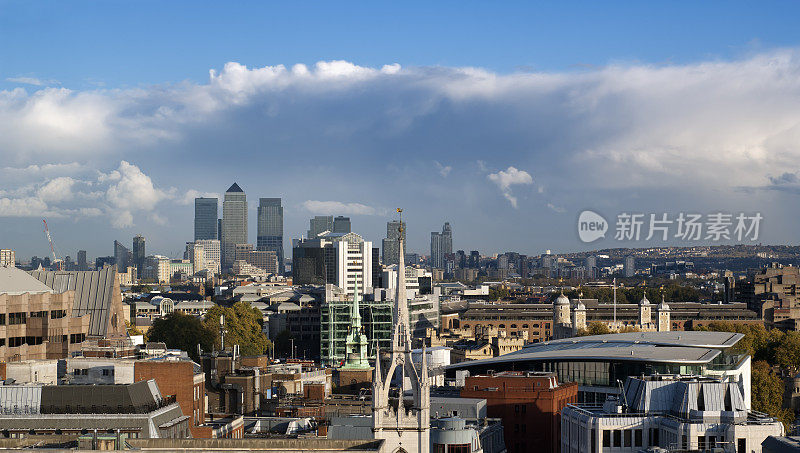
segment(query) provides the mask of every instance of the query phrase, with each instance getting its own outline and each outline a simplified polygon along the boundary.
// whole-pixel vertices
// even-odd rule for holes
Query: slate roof
[[[95,271],[31,271],[31,275],[57,293],[62,293],[68,291],[75,291],[75,297],[73,307],[72,316],[78,317],[89,313],[91,319],[88,335],[93,336],[106,336],[108,329],[109,318],[117,273],[113,267],[107,267],[101,270]]]

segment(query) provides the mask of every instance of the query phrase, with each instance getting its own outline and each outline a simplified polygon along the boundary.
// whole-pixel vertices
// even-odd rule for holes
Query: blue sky
[[[512,250],[535,253],[621,245],[605,239],[589,246],[579,243],[574,224],[581,209],[592,209],[610,218],[621,212],[764,212],[763,243],[796,243],[794,221],[798,216],[800,113],[800,68],[795,3],[697,2],[585,2],[532,4],[525,2],[324,2],[16,2],[0,1],[0,200],[0,230],[7,231],[0,246],[16,248],[23,257],[48,252],[39,227],[45,215],[64,255],[86,248],[91,256],[111,254],[111,241],[145,233],[151,251],[174,255],[191,236],[191,196],[222,192],[235,180],[245,189],[254,210],[259,196],[285,198],[287,240],[305,233],[308,218],[316,214],[351,214],[355,229],[378,244],[395,207],[405,207],[411,249],[426,253],[429,234],[449,220],[454,228],[454,247],[491,253]]]

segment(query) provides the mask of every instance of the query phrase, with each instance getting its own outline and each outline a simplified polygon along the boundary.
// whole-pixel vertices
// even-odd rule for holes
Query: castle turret
[[[657,329],[659,332],[664,331],[670,331],[671,325],[671,310],[668,304],[664,301],[664,297],[662,293],[662,302],[658,306],[656,310],[658,322]]]
[[[652,305],[648,299],[647,300],[646,293],[639,302],[639,315],[638,322],[639,326],[642,330],[646,330],[652,322]]]

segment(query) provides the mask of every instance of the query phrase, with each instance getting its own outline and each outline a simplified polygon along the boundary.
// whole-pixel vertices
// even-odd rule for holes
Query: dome
[[[651,304],[649,300],[647,299],[646,295],[643,295],[643,297],[639,302],[639,304],[640,306],[645,305],[649,305]]]
[[[569,305],[570,303],[568,298],[562,293],[556,300],[555,303],[555,305]]]
[[[668,304],[662,301],[658,306],[658,310],[663,310],[661,311],[670,310],[670,308]]]
[[[586,310],[586,306],[579,300],[577,304],[575,309],[577,310],[581,310],[585,311]]]

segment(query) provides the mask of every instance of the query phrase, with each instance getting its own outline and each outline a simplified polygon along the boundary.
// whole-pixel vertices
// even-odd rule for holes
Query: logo
[[[578,234],[581,241],[585,243],[590,243],[605,237],[605,234],[608,229],[608,222],[599,214],[589,210],[587,210],[580,213],[578,220]]]

